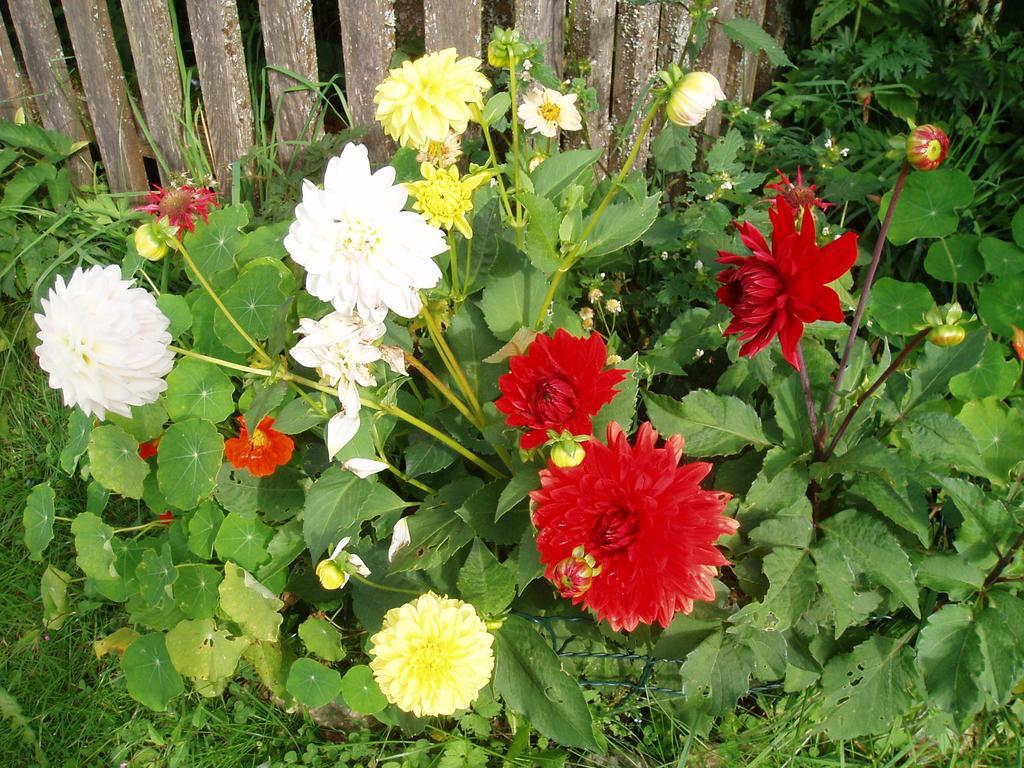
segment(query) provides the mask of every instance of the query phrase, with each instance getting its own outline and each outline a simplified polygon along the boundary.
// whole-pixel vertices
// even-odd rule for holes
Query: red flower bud
[[[1012,346],[1019,360],[1024,360],[1024,330],[1021,329],[1014,325],[1015,326],[1011,326],[1013,330],[1013,337]]]
[[[915,127],[907,139],[907,160],[911,166],[918,170],[929,171],[936,169],[943,163],[947,156],[949,147],[949,139],[942,129],[932,124],[927,124]]]
[[[585,553],[581,546],[574,549],[571,556],[557,563],[553,569],[552,580],[561,596],[572,599],[581,596],[590,588],[594,579],[602,570],[591,555]]]

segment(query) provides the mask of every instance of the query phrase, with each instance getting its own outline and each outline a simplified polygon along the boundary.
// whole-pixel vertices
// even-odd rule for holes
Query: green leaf
[[[503,117],[508,110],[511,104],[511,99],[508,93],[500,91],[488,99],[481,113],[481,123],[489,126]]]
[[[185,235],[183,243],[199,268],[207,278],[218,272],[231,268],[234,264],[234,256],[239,249],[244,236],[240,230],[248,223],[248,211],[242,206],[227,206],[210,212],[207,222],[197,222],[194,232]]]
[[[966,599],[972,593],[981,589],[987,574],[984,570],[957,554],[935,552],[926,554],[918,567],[917,577],[921,584],[933,590],[949,594],[957,599]]]
[[[1014,275],[998,279],[981,287],[978,300],[978,311],[981,318],[995,333],[1008,338],[1013,337],[1013,326],[1021,327],[1021,319],[1024,315],[1024,275]]]
[[[65,473],[72,474],[77,466],[79,458],[85,453],[88,447],[89,436],[93,427],[93,418],[85,414],[80,408],[77,407],[71,410],[68,420],[67,433],[67,440],[60,456],[60,466]]]
[[[121,660],[121,667],[128,691],[137,701],[156,711],[165,711],[171,699],[185,691],[183,681],[172,663],[166,647],[164,633],[155,632],[139,637],[126,648]]]
[[[169,588],[177,578],[177,571],[171,558],[169,547],[161,551],[149,548],[143,553],[140,561],[135,570],[135,577],[141,597],[146,602],[156,606],[170,592]]]
[[[1024,600],[997,589],[989,593],[989,604],[978,615],[975,627],[977,638],[977,652],[981,659],[980,672],[976,675],[978,683],[990,699],[990,710],[1005,705],[1019,685],[1024,673],[1024,654],[1020,653],[1024,645]]]
[[[24,541],[32,560],[39,561],[42,557],[42,553],[53,539],[53,534],[55,494],[50,484],[46,482],[34,486],[27,498],[23,514]]]
[[[559,251],[559,227],[562,216],[556,206],[549,199],[528,193],[522,193],[521,198],[523,206],[529,215],[526,228],[524,247],[526,254],[534,266],[541,271],[549,274],[557,270],[561,262]]]
[[[546,276],[533,267],[526,267],[511,274],[496,276],[488,276],[479,305],[488,328],[500,341],[509,341],[521,327],[532,327],[539,312],[548,288]]]
[[[114,563],[114,552],[112,544],[115,531],[95,515],[87,512],[76,516],[71,525],[71,531],[75,538],[76,562],[83,572],[90,578],[101,580],[117,579],[119,575]]]
[[[838,24],[859,6],[858,0],[822,0],[815,9],[811,21],[811,40],[818,40],[830,29]]]
[[[552,200],[579,177],[586,170],[594,165],[603,153],[601,149],[580,149],[557,153],[548,158],[531,173],[535,194]]]
[[[341,693],[347,706],[359,713],[365,715],[375,715],[387,707],[388,702],[375,680],[371,668],[366,665],[354,665],[347,670],[341,681]]]
[[[630,357],[616,365],[618,369],[627,370],[628,374],[623,381],[616,386],[617,392],[611,402],[603,406],[593,418],[592,423],[592,433],[600,439],[604,440],[608,425],[612,422],[617,422],[627,434],[631,432],[636,415],[639,384],[639,377],[636,370],[637,364],[637,352]]]
[[[515,596],[516,579],[512,572],[503,566],[480,540],[476,539],[463,566],[459,572],[457,583],[462,598],[474,605],[481,614],[491,616],[499,614],[509,606]]]
[[[393,560],[390,570],[392,574],[414,569],[425,571],[445,563],[471,541],[475,534],[474,529],[457,514],[457,510],[484,484],[478,479],[471,476],[458,479],[445,486],[438,492],[426,498],[416,513],[407,517],[410,537],[410,544],[399,552]]]
[[[751,542],[770,547],[805,547],[810,544],[813,534],[812,512],[810,503],[806,496],[801,496],[788,507],[773,513],[771,517],[758,524],[749,534]]]
[[[827,599],[833,610],[834,618],[835,639],[839,639],[847,628],[863,623],[880,602],[880,596],[871,592],[864,592],[857,589],[858,575],[845,556],[841,546],[830,540],[817,543],[812,551],[818,575],[818,580]]]
[[[808,609],[817,592],[817,584],[815,570],[806,550],[793,547],[777,547],[763,559],[763,571],[769,583],[768,592],[760,603],[751,603],[735,616],[735,620],[739,621],[742,613],[751,616],[754,626],[776,632],[783,632],[793,626]]]
[[[33,194],[41,187],[56,179],[57,172],[55,167],[48,163],[37,163],[20,169],[10,178],[5,180],[2,200],[0,205],[9,210],[24,205]]]
[[[728,37],[748,50],[756,52],[764,51],[773,66],[794,66],[777,40],[756,23],[748,19],[740,18],[734,18],[721,23],[722,29]]]
[[[893,216],[888,234],[888,240],[895,245],[904,245],[918,238],[935,238],[944,237],[955,232],[959,223],[959,217],[955,210],[970,204],[974,196],[974,188],[969,176],[960,170],[948,167],[925,173],[913,173],[909,175]],[[878,215],[880,220],[884,218],[891,199],[892,191],[883,196]]]
[[[60,630],[70,614],[67,591],[72,578],[69,574],[49,564],[40,579],[40,593],[43,604],[43,624],[44,628],[55,631]]]
[[[268,590],[248,572],[229,561],[225,566],[225,576],[219,587],[220,605],[225,615],[237,623],[247,637],[257,641],[277,641],[283,617],[279,612],[284,604],[278,597]]]
[[[540,487],[539,473],[535,469],[531,468],[515,473],[500,494],[495,511],[495,519],[499,520],[509,511],[521,502],[526,499],[531,491],[536,490]]]
[[[979,250],[980,239],[977,235],[955,234],[937,240],[930,245],[924,262],[925,271],[934,278],[947,282],[967,284],[977,281],[984,273],[985,266]]]
[[[844,556],[854,571],[865,574],[868,578],[888,589],[916,615],[920,616],[916,583],[909,559],[896,538],[883,524],[869,515],[855,510],[846,510],[824,521],[821,525],[830,539],[842,548]]]
[[[973,401],[964,405],[957,418],[965,425],[977,441],[981,454],[981,465],[986,476],[996,484],[1006,486],[1010,470],[1024,457],[1024,415],[1017,408],[1009,408],[994,397],[979,401]]]
[[[914,326],[922,323],[924,314],[935,304],[929,289],[919,283],[910,283],[884,277],[877,281],[872,289],[869,302],[871,316],[887,333],[899,335],[911,335],[917,332]]]
[[[258,340],[265,340],[269,336],[276,310],[288,298],[282,287],[282,275],[278,269],[269,265],[257,265],[243,271],[242,275],[220,296],[226,308],[249,335]],[[250,346],[234,327],[223,312],[218,312],[214,317],[214,331],[224,344],[237,352],[249,352]]]
[[[247,425],[253,425],[258,426],[264,418],[283,401],[288,392],[288,384],[282,380],[273,384],[257,385],[253,388],[254,395],[251,402],[245,412],[244,417]]]
[[[188,563],[177,566],[178,575],[172,587],[175,604],[188,619],[212,619],[220,602],[219,586],[222,580],[221,569],[212,565]]]
[[[922,495],[907,487],[906,481],[897,483],[879,473],[874,475],[863,474],[850,486],[849,491],[869,502],[874,508],[900,527],[914,534],[924,547],[930,540],[928,521],[928,508]]]
[[[1021,206],[1015,213],[1011,221],[1011,228],[1013,239],[1018,246],[1024,249],[1024,206]]]
[[[340,632],[334,625],[325,619],[314,617],[308,618],[299,625],[298,634],[308,650],[325,661],[334,662],[342,660],[347,656]]]
[[[983,237],[980,242],[979,249],[984,261],[985,267],[990,274],[997,276],[1014,275],[1024,271],[1024,249],[1012,243],[992,237]]]
[[[974,367],[968,371],[952,377],[949,383],[951,393],[956,397],[963,400],[975,400],[990,397],[1001,399],[1008,397],[1013,390],[1020,376],[1020,366],[1017,361],[1004,359],[1004,346],[989,339],[986,345],[982,357]]]
[[[986,332],[979,330],[968,334],[964,342],[959,345],[951,347],[941,347],[930,344],[925,345],[924,353],[918,357],[916,366],[911,376],[911,385],[901,408],[901,418],[923,403],[934,398],[941,398],[945,395],[950,379],[957,374],[971,370],[981,359],[986,342]]]
[[[285,660],[280,643],[258,642],[249,646],[246,650],[244,656],[257,672],[263,684],[276,696],[283,699],[289,698],[285,686]]]
[[[404,508],[406,503],[386,487],[370,479],[361,479],[337,467],[331,467],[309,488],[303,518],[303,536],[315,562],[325,550],[343,537],[356,535],[362,522],[394,510]]]
[[[166,647],[175,669],[184,676],[200,681],[216,681],[225,680],[234,674],[239,660],[250,643],[249,638],[231,638],[226,631],[219,628],[213,619],[198,620],[182,620],[166,634]]]
[[[760,418],[751,406],[738,398],[730,396],[720,396],[708,390],[694,390],[679,401],[664,395],[645,393],[643,397],[647,407],[648,416],[655,427],[664,437],[679,434],[685,438],[685,452],[692,456],[731,455],[739,452],[750,445],[765,446],[770,445],[763,432]]]
[[[267,547],[274,531],[255,517],[246,517],[233,512],[224,519],[217,533],[214,545],[218,556],[224,561],[233,561],[248,571],[254,571],[269,558]]]
[[[580,252],[579,256],[584,259],[593,260],[601,256],[616,253],[640,239],[645,232],[653,225],[659,211],[660,193],[656,193],[639,202],[631,200],[613,204],[605,210],[591,232],[586,245]],[[587,219],[586,227],[597,212]]]
[[[530,624],[519,616],[509,616],[495,635],[495,668],[493,682],[495,688],[510,709],[527,717],[530,723],[542,734],[566,746],[597,751],[598,745],[594,737],[591,713],[577,681],[562,670],[560,661],[550,646]]]
[[[301,703],[310,708],[322,707],[335,699],[342,691],[342,677],[336,670],[329,668],[312,659],[300,658],[293,663],[289,671],[286,684],[287,691]]]
[[[182,510],[193,509],[213,491],[223,455],[223,438],[211,422],[200,419],[190,419],[172,425],[165,433],[159,444],[157,460],[158,466],[157,475],[160,489],[170,504]]]
[[[156,438],[162,433],[164,424],[167,420],[167,414],[162,404],[159,401],[145,405],[132,407],[130,419],[117,414],[109,413],[106,419],[111,423],[121,427],[132,437],[140,443]]]
[[[696,142],[688,129],[676,125],[670,122],[666,122],[658,136],[654,140],[651,146],[654,159],[659,170],[668,173],[689,173],[696,158]]]
[[[719,631],[711,634],[687,655],[681,669],[684,693],[688,703],[695,704],[704,715],[717,717],[732,711],[740,697],[748,693],[754,664],[753,655],[748,647],[733,636]]]
[[[288,466],[281,466],[270,476],[257,478],[247,471],[233,471],[230,464],[225,463],[220,468],[214,493],[217,500],[226,510],[252,516],[258,512],[277,518],[286,517],[294,510],[300,509],[305,501],[305,493],[301,482],[307,477],[301,470]]]
[[[191,417],[205,419],[215,424],[223,421],[235,412],[234,387],[229,377],[216,365],[193,359],[181,358],[167,377],[167,389],[164,395],[164,404],[168,414],[174,421],[181,421]]]
[[[115,493],[134,499],[142,498],[144,477],[149,473],[149,466],[138,454],[139,444],[121,428],[113,425],[103,425],[92,430],[89,439],[88,451],[92,475],[101,485]]]
[[[161,313],[169,319],[170,323],[168,330],[173,341],[177,339],[192,326],[192,316],[191,311],[185,298],[176,294],[168,293],[163,293],[155,300]]]
[[[912,653],[903,641],[880,636],[873,636],[859,644],[851,653],[831,658],[823,670],[822,681],[827,715],[820,727],[834,739],[849,739],[890,730],[894,722],[916,701],[917,682]]]
[[[290,401],[279,411],[275,420],[274,429],[283,434],[292,435],[298,434],[326,421],[327,417],[312,408],[304,398],[299,397]]]
[[[213,501],[206,501],[199,506],[188,522],[188,550],[205,561],[211,559],[215,540],[220,527],[225,517],[223,512]]]
[[[916,411],[897,424],[896,429],[910,451],[917,457],[927,462],[947,466],[958,466],[969,467],[976,464],[979,453],[977,442],[966,427],[949,414],[923,411]]]
[[[917,647],[917,664],[923,677],[930,701],[954,715],[959,724],[964,724],[981,709],[983,702],[981,691],[973,678],[984,664],[977,650],[977,640],[972,613],[968,606],[959,604],[945,606],[928,618],[927,625],[922,629]]]

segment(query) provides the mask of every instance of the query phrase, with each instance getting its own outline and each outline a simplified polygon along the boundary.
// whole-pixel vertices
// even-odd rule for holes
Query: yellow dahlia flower
[[[492,647],[493,637],[470,604],[428,592],[409,603],[387,611],[381,630],[371,638],[371,667],[375,679],[388,701],[402,710],[419,716],[451,714],[472,704],[479,692],[490,680],[494,663]]]
[[[448,230],[455,226],[467,239],[472,238],[472,231],[465,214],[473,208],[472,193],[487,177],[488,173],[479,173],[461,178],[457,167],[437,168],[428,163],[422,163],[420,169],[422,180],[408,183],[407,188],[415,200],[412,208],[422,214],[430,225]]]
[[[414,61],[404,61],[401,67],[390,70],[389,75],[377,88],[374,100],[377,105],[376,117],[386,133],[404,146],[423,147],[430,141],[443,142],[451,131],[460,134],[465,131],[473,113],[472,107],[483,108],[483,91],[490,87],[489,81],[477,70],[481,63],[479,59],[471,57],[458,58],[454,47],[428,54]]]

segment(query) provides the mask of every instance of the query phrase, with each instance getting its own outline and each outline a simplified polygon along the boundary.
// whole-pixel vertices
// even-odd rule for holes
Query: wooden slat
[[[114,42],[109,15],[105,0],[64,0],[64,11],[93,126],[110,189],[115,192],[146,191],[148,183],[142,157],[142,147],[126,96],[124,75]]]
[[[482,7],[481,0],[423,0],[425,45],[428,52],[441,50],[450,47],[455,47],[460,56],[482,57]]]
[[[626,0],[619,0],[613,73],[612,104],[612,114],[615,127],[619,129],[628,124],[631,113],[657,69],[660,11],[659,5],[638,6]],[[629,132],[613,164],[617,165],[625,159],[639,130],[644,114],[643,104],[637,110]],[[637,157],[633,168],[643,168],[647,160],[650,137],[649,133]]]
[[[277,66],[288,70],[307,81],[314,83],[318,81],[317,59],[311,0],[293,0],[287,3],[276,0],[259,0],[260,16],[268,65]],[[283,162],[293,155],[293,147],[286,142],[311,139],[317,134],[318,116],[313,113],[318,104],[317,94],[310,90],[295,90],[301,83],[282,73],[269,70],[268,74],[276,131],[278,153]]]
[[[2,15],[0,15],[0,117],[8,121],[13,120],[19,107],[24,107],[28,111],[30,104],[26,80],[14,52]]]
[[[389,144],[374,117],[376,109],[373,99],[376,87],[388,75],[388,65],[395,46],[395,18],[391,0],[339,0],[339,5],[347,98],[355,126],[368,128],[365,142],[373,159],[380,162],[386,159]]]
[[[43,126],[48,129],[66,134],[74,141],[89,140],[77,110],[77,97],[71,84],[62,48],[50,5],[44,0],[9,0],[9,7],[35,101]],[[69,163],[69,172],[76,185],[92,180],[91,160],[86,149],[77,154]]]
[[[230,181],[230,164],[245,155],[253,147],[253,115],[238,16],[235,0],[187,0],[188,17],[200,77],[202,97],[210,133],[216,176],[223,183]]]
[[[748,104],[752,101],[757,77],[759,60],[767,58],[758,53],[743,49],[738,71],[738,96],[742,103]],[[744,0],[741,15],[763,27],[765,23],[766,9],[767,4],[766,0]]]
[[[161,177],[166,184],[175,173],[185,171],[181,148],[182,88],[175,48],[174,34],[166,0],[121,0],[140,93],[147,130],[165,167],[161,166]]]
[[[607,147],[611,128],[611,106],[613,54],[615,39],[616,0],[576,0],[574,8],[570,55],[572,59],[585,61],[589,71],[588,84],[596,90],[597,111],[586,116],[589,141],[592,148]]]
[[[566,0],[515,0],[515,25],[525,39],[539,41],[545,43],[545,62],[554,67],[560,78],[563,67],[566,8]]]
[[[733,43],[726,35],[719,24],[713,24],[706,44],[699,58],[698,68],[709,72],[717,77],[728,98],[735,98],[730,68]],[[707,114],[703,126],[704,134],[718,136],[721,127],[722,115],[720,108],[716,108]],[[721,0],[718,5],[717,21],[722,22],[735,18],[736,0]]]
[[[664,69],[673,63],[680,63],[681,56],[692,26],[690,13],[685,6],[678,4],[667,4],[662,6],[660,22],[658,61],[659,69]]]

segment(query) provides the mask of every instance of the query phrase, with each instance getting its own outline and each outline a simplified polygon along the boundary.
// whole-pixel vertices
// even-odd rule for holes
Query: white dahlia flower
[[[418,213],[403,210],[408,194],[404,186],[394,184],[395,170],[387,166],[371,174],[366,147],[349,143],[340,156],[330,160],[326,170],[323,190],[304,180],[302,202],[296,207],[296,219],[283,242],[290,255],[307,271],[307,291],[344,313],[355,312],[370,321],[381,322],[390,310],[403,317],[414,317],[421,308],[419,290],[435,287],[442,275],[432,258],[448,249],[443,232],[427,224]]]
[[[173,367],[174,355],[170,348],[169,320],[160,312],[152,295],[121,277],[120,267],[112,265],[106,267],[94,266],[86,270],[76,269],[67,283],[59,275],[47,298],[41,300],[43,312],[35,315],[40,343],[36,350],[41,366],[49,375],[49,386],[61,390],[66,406],[79,406],[85,413],[104,419],[108,410],[126,417],[131,417],[131,407],[155,402],[167,386],[164,377]]]

